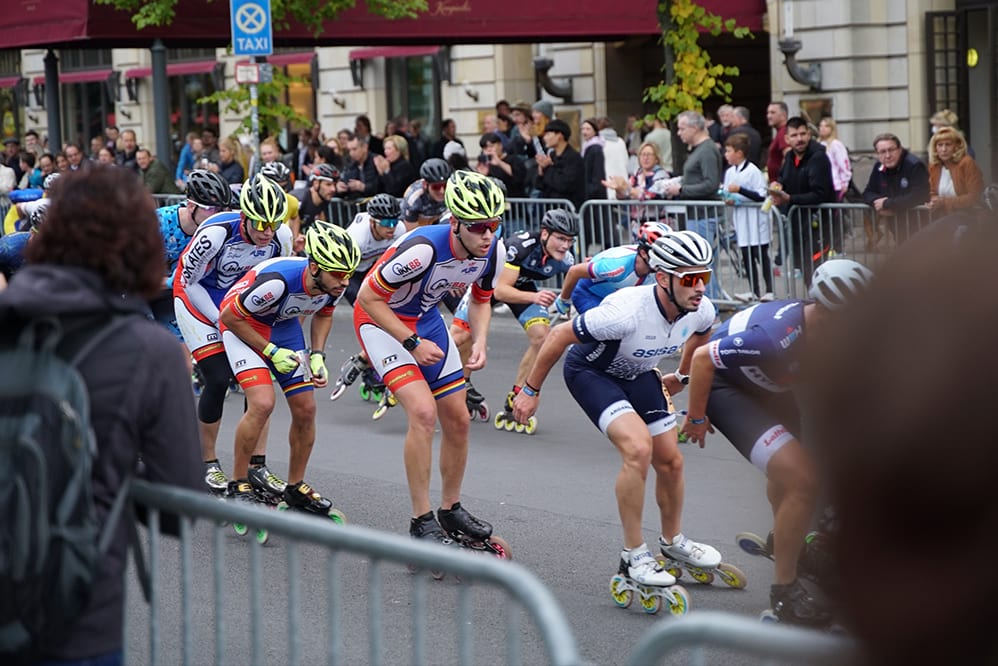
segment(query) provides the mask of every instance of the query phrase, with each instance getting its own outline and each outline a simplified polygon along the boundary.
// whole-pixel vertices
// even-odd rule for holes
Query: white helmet
[[[710,243],[700,235],[688,230],[684,231],[664,233],[654,240],[649,250],[649,257],[648,262],[651,268],[656,271],[663,269],[673,271],[681,268],[709,266],[713,258],[713,253]]]
[[[866,289],[873,277],[872,271],[855,261],[847,259],[833,259],[823,263],[814,272],[809,292],[809,296],[830,310],[840,309],[859,293]]]

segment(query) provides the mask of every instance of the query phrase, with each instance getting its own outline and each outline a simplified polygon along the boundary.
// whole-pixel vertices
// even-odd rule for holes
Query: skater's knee
[[[665,475],[674,476],[683,474],[684,464],[684,459],[681,453],[677,449],[666,456],[662,457],[656,457],[652,460],[652,464],[655,470],[658,475]]]
[[[624,466],[641,474],[642,477],[646,476],[652,460],[652,449],[651,442],[640,439],[631,439],[626,442],[618,444],[621,454]]]
[[[316,414],[316,404],[314,400],[309,401],[303,401],[290,407],[293,422],[304,424],[310,424],[315,422]]]
[[[406,405],[410,429],[415,430],[432,435],[435,429],[437,416],[436,407],[432,399],[426,402],[420,401],[412,405]]]

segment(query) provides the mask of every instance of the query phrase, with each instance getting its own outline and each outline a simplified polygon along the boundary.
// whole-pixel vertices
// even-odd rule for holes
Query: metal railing
[[[524,610],[536,628],[551,665],[582,664],[570,626],[554,597],[529,570],[514,563],[351,525],[339,525],[315,517],[243,506],[178,488],[136,481],[130,493],[135,501],[149,509],[147,543],[150,599],[147,626],[129,626],[129,662],[157,664],[200,664],[213,663],[271,663],[264,641],[269,626],[272,639],[276,622],[287,632],[287,646],[280,646],[280,663],[298,664],[314,660],[311,652],[323,645],[326,663],[347,663],[344,642],[350,640],[354,662],[357,644],[363,637],[343,630],[344,619],[364,618],[367,637],[367,663],[384,663],[383,647],[390,642],[397,651],[399,638],[411,633],[411,648],[405,651],[404,663],[423,664],[439,662],[436,649],[428,650],[428,644],[438,645],[442,637],[428,634],[428,574],[411,575],[411,621],[406,627],[386,626],[383,572],[386,564],[397,563],[460,576],[462,584],[457,586],[454,619],[458,663],[473,663],[474,641],[501,631],[497,626],[475,626],[471,596],[488,585],[488,602],[505,613],[505,662],[524,663],[520,616]],[[279,536],[287,565],[268,567],[264,575],[264,547],[252,537],[231,548],[224,535],[227,523],[248,525],[250,534],[266,529],[271,539]],[[161,538],[161,512],[179,516],[179,543]],[[345,555],[366,557],[366,577],[343,575]],[[315,617],[314,598],[323,586],[318,576],[325,577],[325,623]],[[237,554],[249,549],[246,579],[234,581]],[[207,521],[211,539],[195,538],[195,521]],[[237,586],[246,588],[245,599],[228,606]],[[388,591],[396,604],[404,591],[397,584]],[[147,640],[148,653],[134,654],[135,644]],[[169,616],[165,607],[178,607],[179,618]],[[316,566],[316,551],[325,558],[325,567]],[[267,559],[272,561],[276,548],[267,547]],[[302,627],[308,627],[308,644],[302,640]],[[244,625],[238,634],[229,627]],[[366,579],[362,595],[356,589]],[[175,557],[179,572],[171,568]],[[201,582],[195,594],[194,581]]]

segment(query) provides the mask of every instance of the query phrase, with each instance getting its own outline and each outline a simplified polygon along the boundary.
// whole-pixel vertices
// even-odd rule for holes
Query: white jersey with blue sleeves
[[[578,281],[572,293],[572,300],[593,300],[600,301],[610,294],[622,288],[643,284],[645,279],[636,275],[635,266],[638,245],[625,245],[604,250],[592,258],[589,263],[589,276]]]

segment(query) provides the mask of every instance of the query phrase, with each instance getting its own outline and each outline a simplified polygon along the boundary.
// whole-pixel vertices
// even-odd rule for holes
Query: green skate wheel
[[[232,525],[234,530],[237,535],[241,536],[245,536],[248,532],[248,527],[246,524],[238,523],[233,523]]]
[[[268,542],[269,538],[269,532],[264,529],[257,529],[255,536],[256,540],[260,545],[264,545]]]
[[[328,517],[336,524],[343,525],[347,523],[346,517],[339,509],[331,508],[328,513]]]
[[[361,398],[365,401],[369,401],[373,395],[366,384],[362,384],[359,388],[359,394]]]

